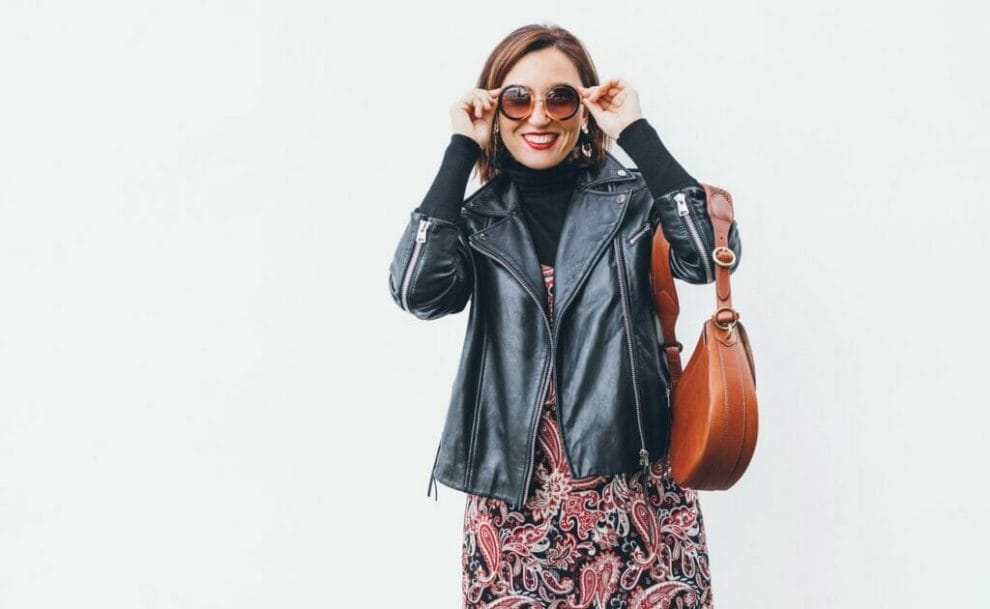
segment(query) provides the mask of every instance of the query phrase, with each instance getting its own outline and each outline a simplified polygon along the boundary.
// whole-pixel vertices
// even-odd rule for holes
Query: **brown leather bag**
[[[699,184],[704,188],[708,210],[715,233],[716,247],[712,252],[715,262],[716,311],[705,322],[697,344],[682,373],[680,355],[683,345],[676,340],[675,329],[679,306],[669,262],[670,245],[661,230],[655,230],[652,251],[652,291],[664,338],[663,347],[667,357],[673,387],[671,394],[672,425],[670,433],[669,455],[672,475],[678,484],[688,488],[708,490],[724,490],[730,488],[744,473],[754,453],[757,436],[757,401],[755,391],[755,370],[747,333],[739,319],[739,313],[732,308],[729,269],[735,262],[735,255],[728,247],[728,233],[733,217],[732,199],[728,191],[706,184]]]

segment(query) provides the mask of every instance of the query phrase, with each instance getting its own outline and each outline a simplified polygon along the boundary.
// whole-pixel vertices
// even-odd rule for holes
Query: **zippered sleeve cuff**
[[[712,253],[715,240],[713,226],[708,211],[704,188],[691,186],[672,190],[655,199],[652,212],[653,224],[659,224],[670,246],[670,262],[673,276],[689,283],[699,284],[712,283],[715,279],[715,265]],[[736,262],[730,269],[730,275],[738,268],[742,255],[742,248],[737,224],[734,218],[727,234],[728,246],[736,255]]]
[[[438,217],[429,216],[417,211],[413,211],[399,240],[388,271],[389,290],[393,300],[399,307],[420,319],[428,320],[435,319],[463,310],[471,296],[473,290],[474,262],[468,243],[458,224]]]
[[[481,153],[481,147],[473,138],[459,133],[455,133],[451,136],[439,169],[431,186],[420,206],[414,210],[425,215],[455,222],[459,219],[467,185],[473,168]]]

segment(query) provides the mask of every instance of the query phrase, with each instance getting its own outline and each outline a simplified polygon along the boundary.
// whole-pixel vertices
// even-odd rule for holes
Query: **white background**
[[[986,276],[988,116],[986,9],[977,2],[612,2],[379,4],[311,2],[6,2],[0,7],[0,608],[459,607],[462,494],[440,486],[439,503],[424,496],[462,341],[467,312],[426,324],[401,311],[388,297],[386,268],[402,230],[433,179],[450,134],[449,106],[475,82],[488,52],[519,24],[550,21],[571,29],[591,51],[602,79],[623,76],[638,90],[644,113],[689,173],[733,193],[744,253],[732,287],[755,352],[761,418],[758,448],[746,476],[729,492],[701,492],[717,608],[979,606],[984,600],[988,505],[984,489],[988,429]],[[683,310],[678,330],[689,351],[714,301],[711,286],[679,285]]]

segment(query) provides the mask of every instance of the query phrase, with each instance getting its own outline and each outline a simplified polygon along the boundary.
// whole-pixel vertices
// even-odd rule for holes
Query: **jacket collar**
[[[519,195],[515,185],[504,172],[480,188],[466,199],[463,206],[473,212],[487,215],[500,216],[512,213],[519,205]],[[600,166],[582,171],[579,175],[575,190],[579,192],[591,188],[605,188],[607,184],[614,183],[618,186],[606,187],[615,190],[630,190],[635,180],[633,173],[627,169],[610,152],[606,151],[606,158]]]
[[[613,237],[629,204],[631,190],[636,181],[635,175],[607,152],[606,160],[600,167],[584,171],[580,175],[565,216],[557,251],[554,274],[554,318],[558,320],[567,308],[586,275]],[[510,271],[537,300],[544,313],[548,314],[543,275],[532,238],[519,207],[519,198],[515,184],[499,175],[465,202],[466,208],[479,213],[502,217],[468,236],[469,244],[475,249],[497,260]]]

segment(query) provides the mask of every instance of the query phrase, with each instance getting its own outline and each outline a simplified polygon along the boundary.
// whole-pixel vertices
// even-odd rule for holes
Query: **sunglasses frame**
[[[570,119],[580,110],[581,104],[580,100],[581,96],[577,89],[571,85],[566,83],[560,83],[552,86],[544,92],[544,97],[540,98],[536,98],[531,88],[524,85],[516,84],[511,84],[504,86],[498,97],[497,106],[498,111],[509,120],[518,121],[526,120],[532,114],[536,107],[537,103],[543,102],[546,114],[555,120],[562,121]],[[546,108],[545,101],[547,93],[560,88],[570,89],[574,94],[577,101],[574,111],[564,117],[558,117],[550,113]],[[525,115],[519,118],[513,117],[508,115],[503,106],[503,97],[506,92],[515,87],[522,88],[529,92],[531,98],[531,102],[529,110]]]

